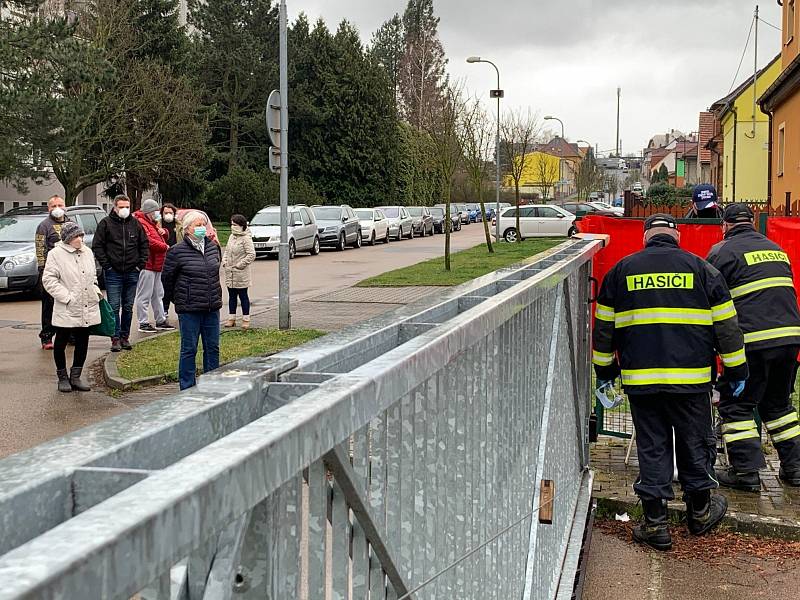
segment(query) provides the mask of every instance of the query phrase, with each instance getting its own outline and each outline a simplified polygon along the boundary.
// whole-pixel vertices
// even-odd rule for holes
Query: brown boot
[[[242,329],[246,330],[250,328],[251,323],[249,314],[243,317],[242,325]]]
[[[236,320],[235,316],[233,317],[229,317],[224,323],[224,327],[228,328],[232,328],[236,326]]]

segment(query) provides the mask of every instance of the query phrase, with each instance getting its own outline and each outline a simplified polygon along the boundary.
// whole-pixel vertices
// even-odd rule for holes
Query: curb
[[[790,541],[800,541],[800,522],[788,519],[754,514],[728,511],[721,525],[730,531],[761,537],[775,538]],[[639,506],[639,502],[635,502],[609,498],[595,497],[599,508],[618,513],[630,511]],[[674,503],[668,507],[669,516],[681,519],[685,519],[685,508],[682,504]]]
[[[111,389],[123,391],[129,391],[135,388],[155,387],[172,381],[165,375],[161,375],[131,380],[126,379],[121,376],[118,369],[117,362],[122,353],[117,353],[109,352],[102,358],[103,370],[103,377],[106,385]],[[139,343],[174,333],[169,331],[147,337],[136,341],[131,345],[135,346]]]

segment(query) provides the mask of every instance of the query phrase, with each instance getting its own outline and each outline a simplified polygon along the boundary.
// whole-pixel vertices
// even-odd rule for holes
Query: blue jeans
[[[129,338],[131,329],[133,310],[139,276],[139,271],[134,271],[126,273],[121,273],[113,269],[105,269],[104,276],[108,301],[114,311],[116,326],[114,338]]]
[[[178,372],[181,391],[196,386],[196,357],[199,340],[202,336],[203,348],[203,372],[207,373],[219,368],[219,358],[220,322],[219,311],[213,312],[186,313],[178,315],[181,340]]]

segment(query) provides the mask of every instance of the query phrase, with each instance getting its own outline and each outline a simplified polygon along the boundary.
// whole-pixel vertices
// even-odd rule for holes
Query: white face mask
[[[130,215],[130,209],[128,208],[121,208],[123,209],[118,209],[117,214],[118,212],[119,217],[123,219],[127,219]]]
[[[63,218],[66,214],[64,209],[60,207],[57,207],[50,211],[50,215],[55,219],[59,220]]]
[[[167,223],[171,223],[174,222],[174,216],[172,213],[168,213],[163,216],[163,220]]]

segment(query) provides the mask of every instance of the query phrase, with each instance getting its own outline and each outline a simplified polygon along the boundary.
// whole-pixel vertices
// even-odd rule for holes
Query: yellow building
[[[766,200],[768,196],[769,158],[769,118],[754,101],[754,96],[757,100],[772,84],[781,73],[780,55],[777,55],[768,65],[758,72],[754,89],[752,76],[727,96],[714,103],[710,108],[719,122],[723,140],[722,147],[722,189],[718,190],[720,196],[724,201]]]
[[[526,155],[520,185],[522,193],[526,196],[537,196],[543,199],[553,199],[555,195],[555,190],[558,186],[561,174],[561,158],[544,152],[536,151]],[[504,183],[505,188],[514,188],[514,181],[511,176],[506,176]],[[518,156],[514,160],[518,166],[522,159]]]

